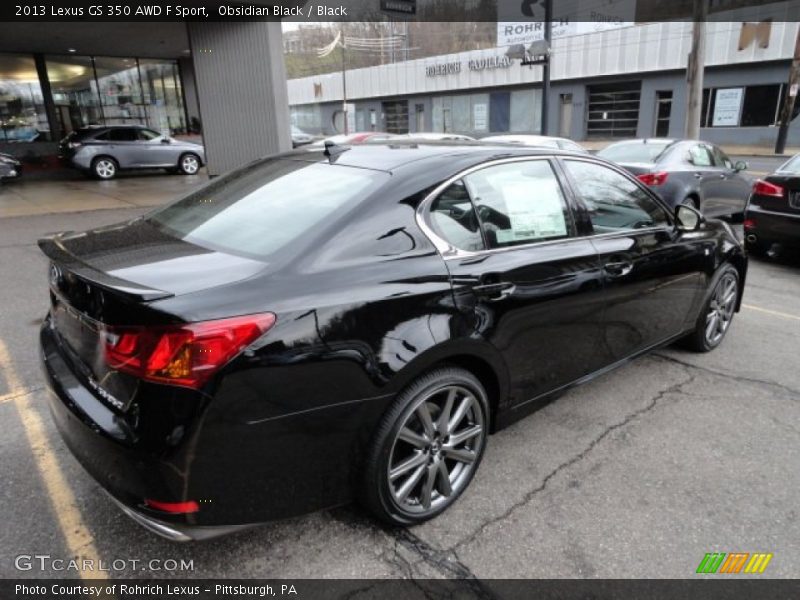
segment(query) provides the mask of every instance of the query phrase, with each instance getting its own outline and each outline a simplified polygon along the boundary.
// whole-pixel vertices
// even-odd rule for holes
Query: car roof
[[[283,156],[296,160],[306,160],[310,162],[334,162],[339,165],[387,171],[392,171],[411,163],[431,158],[446,157],[457,157],[474,160],[475,164],[495,158],[522,156],[549,156],[553,155],[578,156],[585,158],[584,154],[560,149],[473,141],[386,140],[378,142],[368,142],[351,146],[342,144],[343,152],[329,159],[322,150],[313,151],[303,150],[295,151]]]

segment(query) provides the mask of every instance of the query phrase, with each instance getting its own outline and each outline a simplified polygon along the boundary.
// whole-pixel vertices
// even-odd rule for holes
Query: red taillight
[[[145,505],[149,508],[169,513],[178,514],[194,513],[199,511],[199,505],[197,501],[173,502],[165,502],[149,499],[145,499]]]
[[[743,228],[746,230],[752,229],[756,228],[756,223],[755,219],[751,218],[746,218],[743,222]]]
[[[213,374],[274,325],[276,316],[270,312],[227,319],[168,326],[144,327],[105,327],[104,334],[105,357],[108,367],[134,375],[144,380],[196,388],[201,387]]]
[[[755,195],[783,198],[784,196],[784,188],[778,185],[765,181],[759,179],[754,182],[752,190]]]
[[[668,177],[668,172],[656,172],[654,173],[644,173],[637,176],[637,179],[646,185],[651,186],[656,186],[661,185],[665,183]]]

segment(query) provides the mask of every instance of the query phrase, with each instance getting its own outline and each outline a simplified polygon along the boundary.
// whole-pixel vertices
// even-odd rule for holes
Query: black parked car
[[[720,148],[712,144],[700,141],[655,138],[624,141],[609,145],[596,155],[621,165],[654,190],[672,207],[682,204],[693,206],[708,216],[742,216],[754,180],[742,172],[748,168],[744,161],[733,162]]]
[[[468,486],[481,460],[489,434],[514,422],[560,392],[654,348],[684,338],[695,350],[709,351],[721,342],[740,303],[747,265],[745,253],[725,222],[706,221],[695,209],[682,205],[674,214],[656,195],[620,168],[594,157],[545,148],[392,143],[296,152],[262,160],[219,178],[174,204],[123,224],[40,240],[50,265],[51,309],[41,330],[41,349],[54,419],[71,451],[131,517],[160,534],[180,540],[205,537],[241,526],[349,502],[356,497],[384,521],[404,525],[427,520],[449,507]]]
[[[22,171],[22,165],[20,161],[11,155],[0,153],[0,181],[14,179],[21,177]]]
[[[757,253],[769,252],[777,243],[782,249],[800,250],[800,153],[785,163],[774,172],[763,179],[755,181],[744,221],[745,239],[750,250]]]

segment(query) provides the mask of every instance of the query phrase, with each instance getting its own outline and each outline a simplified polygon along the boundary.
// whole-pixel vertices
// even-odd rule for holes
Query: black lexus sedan
[[[779,167],[775,172],[755,182],[744,220],[745,239],[749,250],[755,253],[779,252],[783,250],[796,251],[800,250],[800,153]]]
[[[534,410],[558,393],[652,349],[679,340],[701,352],[720,345],[740,304],[747,266],[746,254],[726,223],[706,219],[688,205],[672,211],[642,183],[605,160],[558,150],[476,144],[443,145],[419,143],[330,146],[319,152],[299,151],[260,160],[216,180],[169,206],[122,224],[40,240],[40,246],[50,260],[50,309],[39,338],[53,417],[70,450],[127,514],[150,529],[176,540],[199,539],[248,525],[358,500],[391,524],[408,525],[430,519],[448,508],[469,487],[491,434]]]
[[[693,206],[708,216],[742,216],[754,180],[744,172],[747,168],[747,163],[743,161],[734,162],[718,146],[702,141],[653,138],[649,139],[628,140],[612,144],[596,153],[601,157],[614,162],[622,166],[651,188],[671,207],[683,204]]]

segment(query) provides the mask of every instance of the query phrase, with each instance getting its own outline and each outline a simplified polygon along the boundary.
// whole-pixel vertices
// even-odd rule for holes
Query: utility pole
[[[800,26],[798,26],[794,54],[789,73],[788,83],[780,116],[778,134],[776,139],[775,154],[784,154],[787,139],[789,126],[791,122],[800,83]]]
[[[550,84],[550,55],[548,54],[543,65],[543,80],[541,110],[541,135],[548,135],[549,106]],[[552,41],[552,0],[545,0],[544,7],[544,21],[544,38],[549,52]]]
[[[687,104],[685,128],[685,138],[698,140],[702,110],[703,85],[705,56],[705,32],[707,9],[707,0],[694,0],[692,42],[692,47],[689,55],[687,69]]]

